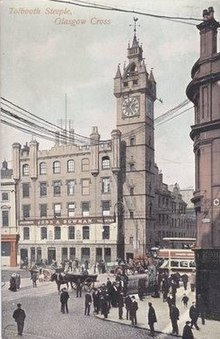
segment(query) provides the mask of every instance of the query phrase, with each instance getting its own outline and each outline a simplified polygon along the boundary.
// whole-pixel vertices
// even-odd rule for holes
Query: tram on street
[[[191,249],[182,249],[184,250],[178,249],[160,249],[157,254],[158,259],[163,259],[162,262],[161,266],[159,267],[160,271],[162,269],[168,269],[175,272],[175,271],[179,271],[179,272],[183,271],[187,271],[189,272],[195,270],[196,267],[195,262],[195,255],[193,250]]]

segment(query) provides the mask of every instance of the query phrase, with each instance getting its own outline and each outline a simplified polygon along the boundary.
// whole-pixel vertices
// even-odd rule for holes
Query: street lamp
[[[114,208],[114,219],[115,223],[117,220],[117,258],[123,260],[124,260],[124,220],[124,206],[123,202],[119,200],[119,201],[115,203]],[[117,208],[117,219],[116,216],[116,206]]]

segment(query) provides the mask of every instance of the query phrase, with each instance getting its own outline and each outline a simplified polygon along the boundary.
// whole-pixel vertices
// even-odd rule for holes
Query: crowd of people
[[[121,268],[115,277],[115,281],[111,281],[109,277],[105,283],[98,287],[94,287],[85,293],[84,314],[89,317],[92,305],[94,313],[102,315],[106,319],[113,308],[117,308],[118,319],[122,320],[124,319],[129,320],[132,326],[138,325],[138,302],[137,297],[129,293],[128,286],[129,274],[128,265],[119,263]],[[178,272],[169,274],[167,270],[156,274],[156,282],[154,285],[154,293],[150,294],[155,298],[160,298],[162,295],[162,302],[168,304],[168,312],[172,327],[172,335],[179,335],[179,331],[178,322],[180,318],[180,311],[176,304],[176,297],[177,291],[182,283],[185,293],[189,288],[189,281],[191,291],[194,291],[195,281],[185,273],[181,275]],[[183,339],[194,339],[192,329],[200,330],[197,322],[200,315],[203,326],[205,323],[205,304],[201,295],[198,295],[197,302],[193,301],[189,309],[189,319],[185,324],[182,336]],[[141,260],[136,259],[129,262],[129,271],[132,266],[132,271],[143,273],[150,270],[153,266],[151,261],[147,259]],[[151,335],[154,336],[155,334],[154,324],[158,321],[155,308],[152,302],[148,302],[148,307],[147,320]],[[61,293],[59,296],[60,300],[62,313],[69,313],[68,307],[69,293],[67,288],[62,288]],[[12,273],[10,280],[10,290],[15,291],[20,288],[20,275],[17,273]],[[139,278],[138,287],[138,296],[141,302],[144,298],[145,287]],[[82,283],[79,278],[76,284],[76,297],[82,298]],[[188,308],[189,297],[184,293],[180,301],[184,304],[184,309]],[[33,287],[37,287],[37,283],[38,275],[34,271],[31,276]],[[88,273],[89,265],[86,261],[80,273]],[[68,266],[68,271],[72,269],[75,265],[70,267],[69,261],[66,261],[63,269]],[[23,331],[23,325],[19,325],[18,333]],[[20,313],[18,310],[15,314]]]

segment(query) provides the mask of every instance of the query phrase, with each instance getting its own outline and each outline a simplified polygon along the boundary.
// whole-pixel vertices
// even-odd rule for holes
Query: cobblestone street
[[[84,295],[80,298],[76,298],[75,291],[70,291],[69,310],[69,314],[61,314],[60,307],[59,296],[56,289],[56,284],[52,282],[48,282],[38,283],[37,289],[32,287],[30,278],[23,278],[20,291],[12,292],[8,290],[9,285],[8,281],[2,289],[2,338],[9,339],[17,337],[16,323],[13,321],[12,315],[17,303],[20,302],[27,315],[23,335],[23,339],[38,338],[47,338],[51,339],[62,338],[68,339],[77,338],[95,338],[99,339],[103,338],[107,339],[114,338],[125,338],[132,339],[136,337],[140,339],[149,337],[149,332],[143,329],[135,328],[102,320],[95,317],[92,312],[90,316],[84,316]],[[168,339],[173,337],[161,334],[156,337],[159,339]]]

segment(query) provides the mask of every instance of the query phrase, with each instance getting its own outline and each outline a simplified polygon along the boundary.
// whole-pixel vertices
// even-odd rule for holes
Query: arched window
[[[74,172],[75,170],[75,163],[73,159],[69,160],[67,162],[67,172],[69,173],[70,172]]]
[[[61,173],[61,166],[60,161],[54,161],[53,164],[53,172],[54,174],[58,174]]]
[[[69,226],[68,231],[68,239],[71,239],[69,240],[74,239],[75,239],[75,227],[73,226]]]
[[[108,156],[106,156],[102,158],[102,169],[109,169],[110,167],[110,160]]]
[[[22,172],[23,176],[29,176],[29,165],[28,164],[24,164],[22,168]]]
[[[60,226],[56,226],[54,230],[54,239],[56,240],[60,240],[61,238],[61,227]]]
[[[47,167],[45,162],[41,162],[39,165],[39,171],[40,175],[43,175],[47,173]]]
[[[83,158],[81,162],[81,170],[84,171],[89,171],[89,159],[87,158]]]
[[[24,227],[23,232],[23,240],[29,240],[30,238],[30,232],[29,227]]]
[[[130,146],[134,146],[136,143],[135,136],[131,136],[130,139]]]
[[[45,227],[41,227],[41,240],[46,239],[47,239],[47,228]]]

